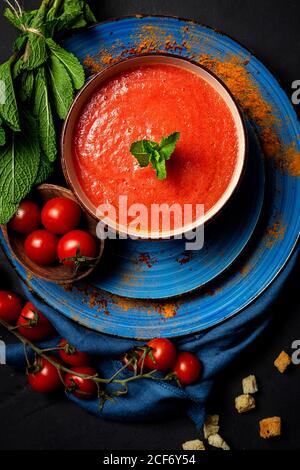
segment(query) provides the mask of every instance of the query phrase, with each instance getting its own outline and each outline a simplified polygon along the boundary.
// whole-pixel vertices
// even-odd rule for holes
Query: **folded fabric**
[[[194,421],[197,427],[201,427],[205,416],[205,405],[213,384],[216,374],[225,367],[256,339],[261,332],[267,327],[271,316],[270,305],[275,299],[291,271],[296,261],[299,250],[292,257],[282,273],[264,293],[252,304],[237,315],[207,331],[174,340],[178,349],[193,352],[203,362],[204,368],[201,381],[193,385],[182,388],[178,387],[175,382],[166,382],[141,379],[129,384],[129,390],[126,396],[118,397],[113,401],[107,401],[101,411],[98,400],[83,401],[70,395],[67,396],[84,409],[100,417],[117,420],[143,421],[169,415],[180,408],[185,410]],[[24,296],[32,302],[45,314],[55,327],[58,333],[57,337],[41,346],[50,347],[57,345],[59,338],[63,337],[80,350],[95,355],[95,365],[101,376],[109,378],[121,367],[120,357],[133,346],[141,343],[137,341],[109,336],[88,329],[66,318],[56,311],[37,300],[23,283]],[[7,363],[16,367],[24,366],[24,353],[22,345],[18,344],[8,346],[7,357]],[[120,377],[125,377],[132,373],[126,370],[122,372]]]

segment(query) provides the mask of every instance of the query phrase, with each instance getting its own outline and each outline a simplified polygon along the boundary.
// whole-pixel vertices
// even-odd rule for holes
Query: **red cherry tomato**
[[[182,385],[188,385],[196,382],[199,378],[202,369],[202,365],[198,358],[195,355],[188,352],[180,352],[177,357],[176,363],[173,369],[173,371]]]
[[[81,210],[78,204],[74,201],[68,198],[60,197],[56,197],[48,201],[43,208],[41,213],[42,223],[47,230],[55,234],[64,234],[74,229],[79,225],[81,216]]]
[[[25,252],[29,259],[39,265],[50,265],[54,263],[57,259],[57,252],[58,238],[51,233],[45,230],[38,230],[33,232],[26,238],[25,243]]]
[[[90,361],[91,357],[90,355],[84,352],[78,351],[74,346],[70,345],[66,339],[62,339],[59,343],[59,347],[64,349],[59,350],[59,353],[62,360],[67,364],[74,366],[81,366],[85,365]]]
[[[170,340],[162,338],[159,338],[151,340],[146,344],[151,348],[151,353],[154,359],[153,362],[149,353],[146,355],[144,363],[146,368],[153,370],[157,370],[164,371],[170,369],[174,366],[176,359],[176,348]]]
[[[95,239],[87,232],[80,230],[73,230],[64,235],[59,241],[57,250],[59,259],[63,264],[68,265],[72,267],[76,266],[76,262],[72,260],[68,260],[67,258],[76,258],[79,260],[82,256],[84,263],[84,258],[95,258],[97,251],[97,247]]]
[[[28,382],[31,386],[33,390],[42,393],[47,393],[52,392],[56,390],[62,386],[62,382],[58,371],[56,367],[51,364],[50,362],[43,358],[38,358],[35,363],[33,367],[28,370],[27,373]],[[48,357],[59,363],[59,361],[53,355]]]
[[[16,232],[24,234],[28,234],[39,228],[41,223],[41,213],[39,208],[37,204],[31,201],[27,200],[23,200],[20,204],[18,209],[16,213],[9,223],[10,227]]]
[[[21,301],[19,297],[13,293],[8,291],[0,291],[0,318],[10,324],[14,324],[17,320],[20,314],[22,309],[22,305]]]
[[[31,302],[27,302],[22,311],[18,320],[17,325],[19,326],[18,330],[21,335],[28,339],[32,341],[40,341],[46,338],[55,331],[53,327],[47,318],[39,311],[35,307]]]
[[[65,382],[66,390],[68,391],[78,398],[83,399],[91,399],[97,396],[98,392],[98,388],[96,383],[93,380],[80,377],[75,374],[84,374],[89,376],[93,376],[97,374],[97,372],[94,368],[86,366],[78,366],[71,369],[74,373],[67,373],[65,377]]]

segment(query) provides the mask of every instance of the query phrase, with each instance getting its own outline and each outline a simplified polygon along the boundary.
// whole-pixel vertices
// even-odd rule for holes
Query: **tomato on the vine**
[[[20,334],[29,340],[36,341],[40,341],[48,337],[52,333],[54,332],[54,328],[47,318],[39,311],[35,307],[31,302],[27,302],[22,311],[17,322],[18,330]]]
[[[87,366],[78,366],[72,368],[73,373],[67,373],[65,376],[65,381],[66,391],[81,399],[92,399],[98,395],[98,387],[94,380],[87,378],[83,378],[78,376],[77,374],[82,374],[90,376],[94,376],[98,373],[94,368]]]
[[[30,366],[27,370],[27,374],[28,382],[31,386],[33,390],[42,393],[47,393],[52,392],[56,390],[62,386],[62,381],[58,369],[43,357],[38,357],[35,362],[33,366]],[[48,357],[53,360],[58,364],[61,362],[53,356]]]
[[[170,340],[163,338],[158,338],[148,341],[147,346],[151,349],[146,356],[144,363],[145,367],[151,370],[155,370],[164,371],[170,369],[174,366],[176,359],[176,349],[174,345]]]
[[[37,230],[28,235],[25,241],[25,252],[28,258],[39,265],[49,265],[54,263],[57,259],[57,251],[58,239],[55,235],[51,233],[46,230]]]
[[[22,304],[20,298],[15,294],[11,292],[2,290],[0,292],[0,318],[10,324],[12,324],[16,322],[21,312],[22,308]]]
[[[194,354],[187,352],[179,352],[176,363],[173,369],[174,374],[176,375],[179,381],[183,385],[188,385],[194,383],[199,379],[202,368],[202,364],[199,360]]]
[[[60,358],[67,364],[74,366],[81,366],[85,365],[91,360],[91,356],[88,353],[82,352],[78,350],[65,339],[61,339],[59,343],[59,348],[63,348],[59,350]]]
[[[37,204],[29,200],[23,200],[20,204],[16,213],[10,221],[9,226],[15,231],[22,234],[28,234],[36,230],[40,227],[41,221],[41,214],[40,209]]]
[[[87,232],[82,230],[73,230],[64,235],[59,241],[57,250],[60,261],[64,264],[73,267],[89,261],[95,257],[97,252],[97,246],[94,237]]]
[[[79,225],[81,216],[81,210],[78,204],[73,200],[68,198],[62,197],[55,197],[47,202],[43,208],[41,213],[42,223],[47,230],[55,234],[62,235],[74,229]]]

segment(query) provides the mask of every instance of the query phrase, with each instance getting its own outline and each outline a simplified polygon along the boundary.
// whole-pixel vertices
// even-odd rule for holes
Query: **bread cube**
[[[209,436],[213,435],[218,433],[219,429],[219,424],[218,426],[219,420],[219,415],[207,415],[204,425],[203,430],[205,439],[208,439]]]
[[[255,408],[255,400],[251,395],[247,394],[243,394],[235,398],[235,408],[237,409],[238,413],[244,413],[250,411],[250,410]]]
[[[281,435],[281,418],[276,416],[268,418],[262,419],[259,423],[260,427],[260,436],[264,439]]]
[[[204,444],[201,440],[197,439],[189,441],[188,441],[182,444],[183,451],[184,450],[205,450],[205,448]]]
[[[243,394],[253,394],[257,392],[258,390],[256,378],[254,375],[249,375],[242,380]]]
[[[279,370],[280,373],[283,373],[286,369],[291,363],[291,359],[289,355],[284,351],[282,351],[274,362],[275,367]]]
[[[230,448],[226,442],[224,440],[219,434],[213,434],[215,435],[210,435],[208,438],[208,442],[211,446],[222,449],[223,450],[230,450]]]

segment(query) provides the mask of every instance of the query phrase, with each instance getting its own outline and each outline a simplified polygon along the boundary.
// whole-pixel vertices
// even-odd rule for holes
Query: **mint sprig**
[[[169,160],[174,151],[176,147],[177,142],[180,137],[180,132],[173,132],[167,137],[163,137],[159,143],[154,141],[146,140],[140,140],[132,143],[130,147],[130,151],[133,156],[137,159],[141,167],[147,167],[150,162],[154,170],[155,169],[158,180],[164,180],[167,176],[166,165],[166,161]]]

